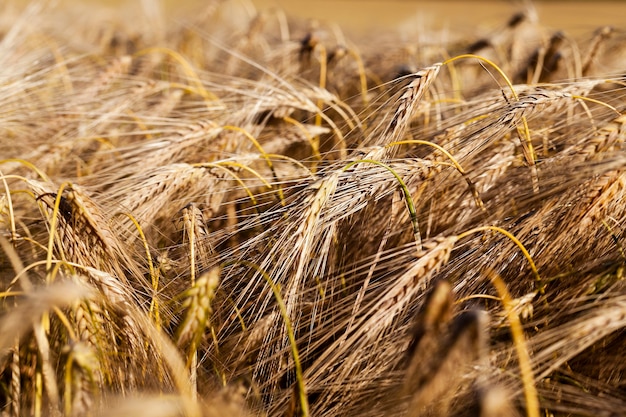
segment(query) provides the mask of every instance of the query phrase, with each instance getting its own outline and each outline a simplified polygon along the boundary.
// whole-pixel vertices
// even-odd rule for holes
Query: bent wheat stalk
[[[360,163],[369,163],[383,167],[393,175],[399,183],[405,198],[406,205],[409,211],[418,254],[422,252],[422,243],[415,206],[411,195],[405,183],[399,175],[390,167],[382,162],[364,159],[351,162],[343,168],[344,172],[348,170],[353,166]]]

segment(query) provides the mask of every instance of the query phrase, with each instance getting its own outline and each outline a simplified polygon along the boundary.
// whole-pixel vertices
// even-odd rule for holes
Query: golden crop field
[[[85,417],[384,416],[621,416],[626,408],[626,303],[624,235],[626,227],[626,2],[608,2],[312,1],[248,0],[101,2],[4,0],[0,14],[0,417],[43,416]]]
[[[459,26],[464,30],[486,30],[502,24],[504,20],[522,7],[523,1],[492,0],[474,1],[444,0],[283,0],[251,0],[258,9],[280,8],[290,15],[305,19],[313,19],[335,23],[346,29],[358,32],[375,30],[403,29],[417,21],[424,20],[435,28],[446,28],[452,32]],[[625,26],[626,2],[616,0],[608,1],[550,0],[534,2],[534,7],[543,25],[550,28],[564,30],[573,33],[580,34],[591,32],[601,26],[609,25],[618,26]]]

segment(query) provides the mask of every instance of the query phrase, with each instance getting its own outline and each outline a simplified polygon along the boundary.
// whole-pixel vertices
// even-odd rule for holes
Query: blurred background
[[[279,7],[286,11],[289,15],[335,22],[348,30],[361,31],[379,27],[389,28],[394,26],[409,25],[413,22],[425,22],[452,29],[458,26],[464,28],[487,25],[491,27],[504,21],[512,14],[518,11],[531,2],[498,0],[476,1],[441,0],[437,1],[409,0],[251,0],[257,8]],[[550,27],[567,30],[571,35],[592,31],[601,25],[611,25],[621,28],[626,28],[626,1],[573,1],[569,0],[551,1],[532,1],[541,23]]]
[[[485,0],[481,1],[439,0],[226,0],[237,4],[238,9],[254,12],[255,7],[260,10],[278,7],[292,17],[318,20],[324,23],[338,23],[343,30],[356,34],[382,28],[389,29],[403,29],[403,25],[410,26],[418,24],[433,28],[450,30],[492,28],[504,23],[511,15],[524,9],[530,4],[536,9],[540,24],[549,28],[565,30],[569,35],[589,34],[600,26],[611,25],[619,29],[626,29],[626,0],[589,0],[585,1],[569,0]],[[211,4],[208,0],[51,0],[61,6],[71,4],[89,7],[96,4],[114,8],[143,5],[148,7],[161,3],[169,16],[180,16],[184,10],[199,10]],[[0,0],[0,12],[6,4],[26,4],[33,0]]]

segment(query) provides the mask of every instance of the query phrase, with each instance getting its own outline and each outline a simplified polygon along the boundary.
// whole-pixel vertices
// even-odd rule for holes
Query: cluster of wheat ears
[[[142,12],[61,10],[45,4],[9,5],[0,18],[0,404],[2,416],[378,416],[621,415],[626,408],[625,362],[626,305],[624,235],[626,228],[626,125],[625,32],[606,26],[577,39],[542,26],[531,6],[483,34],[422,28],[414,33],[363,34],[353,41],[334,25],[296,21],[279,10],[255,11],[242,2],[214,1],[185,18],[167,19],[146,1]]]

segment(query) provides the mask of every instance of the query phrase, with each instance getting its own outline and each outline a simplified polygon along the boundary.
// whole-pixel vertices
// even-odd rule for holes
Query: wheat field
[[[352,35],[333,22],[295,17],[276,7],[256,8],[244,1],[213,0],[170,17],[154,2],[108,8],[94,5],[8,2],[0,19],[0,416],[8,416],[460,416],[620,416],[626,409],[626,304],[624,234],[626,230],[626,31],[606,24],[573,35],[544,24],[536,8],[529,2],[489,26],[395,28]]]

